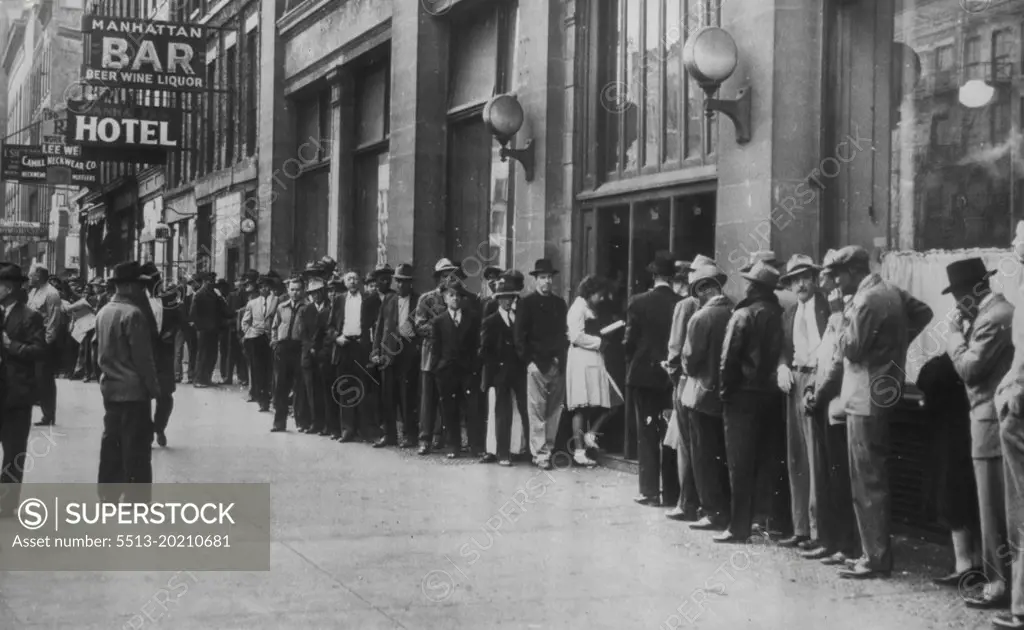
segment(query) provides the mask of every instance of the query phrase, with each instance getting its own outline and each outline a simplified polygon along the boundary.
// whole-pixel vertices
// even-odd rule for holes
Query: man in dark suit
[[[341,430],[339,442],[353,442],[358,437],[365,440],[372,439],[374,434],[373,419],[370,415],[371,406],[366,399],[374,392],[367,367],[372,343],[371,331],[375,323],[374,301],[364,295],[360,288],[361,278],[356,272],[347,272],[344,277],[346,292],[335,300],[331,307],[330,332],[329,338],[333,339],[332,360],[336,376],[335,395],[341,396]]]
[[[326,298],[326,284],[322,278],[312,276],[307,282],[307,294],[310,303],[300,312],[302,324],[300,335],[302,343],[302,354],[301,365],[306,395],[305,399],[311,422],[303,432],[325,436],[329,435],[327,414],[333,410],[332,397],[333,371],[330,359],[331,348],[325,341],[326,333],[330,320],[330,307]]]
[[[666,360],[674,310],[681,297],[672,290],[671,282],[675,274],[675,261],[671,253],[662,251],[657,253],[648,270],[654,278],[654,285],[651,290],[632,297],[628,304],[624,342],[627,364],[628,412],[636,424],[638,438],[639,494],[634,500],[640,504],[655,506],[674,506],[678,500],[679,489],[675,455],[662,446],[666,425],[662,418],[665,411],[672,409],[672,383],[661,364]]]
[[[413,279],[413,265],[402,263],[395,270],[394,277],[398,284],[397,291],[387,293],[383,298],[375,330],[371,360],[380,369],[382,392],[382,423],[385,435],[374,446],[392,445],[398,441],[396,410],[402,419],[402,434],[400,446],[406,449],[416,444],[418,426],[417,419],[419,402],[418,389],[420,357],[414,322],[414,315],[419,297],[412,287]]]
[[[486,290],[481,293],[480,300],[480,305],[482,313],[482,317],[485,318],[498,309],[495,293],[500,280],[504,274],[503,270],[495,266],[486,266],[483,271],[483,278],[485,282]]]
[[[226,318],[227,305],[214,289],[215,274],[207,272],[199,276],[202,284],[199,290],[194,295],[190,315],[197,333],[197,366],[195,386],[200,388],[212,386],[212,375],[217,361],[219,335]]]
[[[198,285],[195,276],[191,276],[180,285],[180,299],[183,309],[184,320],[175,340],[175,379],[177,383],[181,383],[185,375],[190,383],[194,383],[195,379],[197,363],[196,350],[197,336],[194,322],[191,317],[191,311],[196,289]],[[188,362],[187,374],[183,374],[182,364],[187,350]]]
[[[0,517],[14,517],[20,503],[20,485],[23,479],[29,437],[31,429],[32,404],[35,398],[36,382],[36,364],[46,353],[45,325],[42,316],[17,299],[27,279],[19,266],[8,263],[0,263],[0,328],[3,332],[0,352],[0,447],[4,451],[0,475]]]
[[[481,331],[480,354],[483,366],[482,390],[485,394],[493,387],[495,391],[494,421],[495,425],[496,457],[499,465],[511,466],[510,442],[513,418],[513,395],[521,418],[528,418],[526,376],[526,367],[516,351],[514,334],[515,314],[512,308],[522,288],[515,285],[511,279],[502,278],[495,288],[493,297],[499,308],[484,318]]]
[[[786,394],[787,456],[793,535],[778,542],[781,547],[798,547],[803,550],[818,550],[809,558],[820,559],[832,554],[820,544],[819,536],[824,509],[828,509],[826,488],[828,472],[821,465],[824,459],[824,418],[815,418],[805,413],[803,397],[806,388],[814,383],[818,349],[827,325],[830,311],[827,297],[819,290],[817,280],[820,269],[808,255],[794,254],[779,281],[797,296],[797,303],[784,307],[782,320],[783,342],[777,373],[777,383],[781,391]]]
[[[443,288],[442,295],[447,308],[444,313],[434,319],[432,323],[436,364],[434,366],[440,397],[440,404],[446,431],[449,451],[447,457],[453,459],[459,456],[462,444],[462,427],[464,418],[471,448],[477,449],[482,442],[482,419],[477,417],[472,403],[475,399],[466,395],[475,387],[474,378],[477,374],[477,359],[480,330],[478,320],[462,308],[464,302],[475,297],[457,276],[451,276]]]
[[[448,258],[443,258],[435,264],[433,278],[438,287],[423,294],[418,301],[414,317],[416,332],[421,344],[420,365],[420,405],[418,417],[420,433],[419,438],[420,447],[418,451],[420,455],[427,455],[432,448],[437,450],[443,447],[443,422],[439,420],[437,404],[437,386],[433,367],[436,363],[433,353],[432,325],[433,319],[442,314],[446,308],[441,293],[441,286],[445,285],[448,277],[459,272],[460,267],[454,264]]]
[[[154,263],[148,262],[142,266],[142,274],[148,278],[145,287],[155,321],[155,327],[153,339],[154,357],[160,389],[160,395],[156,400],[153,417],[155,438],[159,446],[164,447],[167,443],[165,432],[174,406],[173,395],[176,389],[174,370],[175,349],[174,344],[177,332],[182,322],[182,308],[176,291],[164,291],[160,272]]]

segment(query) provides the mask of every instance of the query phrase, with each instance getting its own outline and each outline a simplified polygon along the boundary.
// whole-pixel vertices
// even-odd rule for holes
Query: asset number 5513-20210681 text
[[[159,535],[117,535],[116,548],[230,548],[229,535],[175,534],[161,534]]]

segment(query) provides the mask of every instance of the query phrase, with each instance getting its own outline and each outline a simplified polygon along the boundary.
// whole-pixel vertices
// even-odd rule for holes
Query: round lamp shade
[[[988,105],[991,101],[995,94],[995,88],[981,80],[975,79],[967,82],[959,89],[959,100],[962,105],[969,108],[979,108]]]
[[[687,39],[683,49],[683,60],[687,71],[700,85],[720,85],[732,75],[738,63],[738,50],[735,41],[728,32],[718,27],[704,27],[693,34]]]
[[[513,137],[522,127],[524,120],[524,111],[516,96],[511,94],[503,94],[494,97],[486,104],[482,112],[484,121],[496,137],[507,140]]]
[[[240,223],[240,229],[242,233],[249,234],[255,232],[256,228],[256,223],[251,217],[245,217]]]

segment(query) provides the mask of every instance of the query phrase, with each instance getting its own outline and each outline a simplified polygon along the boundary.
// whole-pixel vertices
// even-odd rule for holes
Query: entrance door
[[[451,123],[449,145],[447,231],[446,254],[454,260],[463,261],[470,259],[485,261],[491,259],[489,233],[490,229],[492,137],[486,126],[477,115],[470,119]],[[476,273],[467,280],[467,285],[474,293],[482,289],[481,274]]]

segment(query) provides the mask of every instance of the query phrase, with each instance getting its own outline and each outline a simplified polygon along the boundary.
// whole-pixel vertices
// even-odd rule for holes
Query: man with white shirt
[[[243,340],[249,358],[251,402],[257,402],[261,412],[269,411],[272,387],[273,363],[270,346],[270,332],[278,304],[278,297],[272,293],[273,280],[266,274],[258,277],[259,295],[250,300],[243,310],[241,325]]]
[[[814,380],[818,349],[828,322],[830,311],[827,297],[819,290],[817,281],[820,269],[808,255],[794,254],[779,281],[797,295],[797,302],[785,308],[783,316],[784,343],[777,374],[779,388],[787,395],[787,460],[793,528],[793,536],[779,542],[782,547],[798,547],[803,550],[820,548],[817,509],[826,507],[817,503],[814,491],[824,481],[817,475],[823,436],[813,417],[805,413],[803,401],[804,391]]]
[[[336,370],[337,377],[335,393],[347,398],[341,401],[341,430],[339,442],[353,442],[356,438],[369,439],[373,430],[367,421],[367,408],[363,403],[371,384],[367,367],[371,346],[371,329],[375,323],[369,313],[371,303],[361,290],[361,278],[356,272],[350,271],[344,277],[346,292],[333,302],[328,337],[334,339],[332,362]]]

